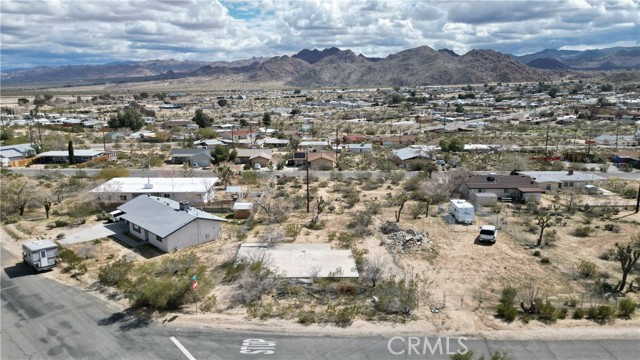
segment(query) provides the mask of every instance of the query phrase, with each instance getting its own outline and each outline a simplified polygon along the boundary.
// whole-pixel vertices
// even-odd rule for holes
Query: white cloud
[[[1,0],[0,5],[0,34],[2,67],[66,63],[67,62],[162,59],[232,60],[260,56],[290,55],[304,48],[322,48],[336,46],[369,56],[383,57],[404,49],[425,45],[437,48],[447,47],[461,54],[476,47],[520,54],[547,48],[604,47],[615,44],[638,45],[639,13],[637,0],[584,0],[494,1],[490,0],[449,2],[410,0],[184,0],[114,0],[92,1],[62,0]]]

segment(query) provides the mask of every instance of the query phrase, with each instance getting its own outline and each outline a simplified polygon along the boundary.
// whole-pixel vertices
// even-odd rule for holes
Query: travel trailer
[[[474,210],[474,206],[470,203],[465,200],[457,199],[452,199],[449,204],[449,212],[454,218],[458,222],[467,224],[471,224],[475,221]]]
[[[44,271],[49,270],[55,266],[59,257],[58,246],[51,240],[40,240],[22,244],[23,260],[24,262],[32,266],[38,271]]]

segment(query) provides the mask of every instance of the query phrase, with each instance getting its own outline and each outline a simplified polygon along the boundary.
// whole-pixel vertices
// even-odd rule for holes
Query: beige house
[[[336,157],[335,153],[321,152],[316,152],[314,153],[309,153],[308,155],[309,169],[314,170],[330,170],[334,168],[336,163]]]

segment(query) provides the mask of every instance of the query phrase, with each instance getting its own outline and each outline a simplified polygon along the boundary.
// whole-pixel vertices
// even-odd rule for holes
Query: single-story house
[[[209,166],[213,160],[212,156],[210,154],[210,150],[206,149],[198,148],[196,149],[171,149],[169,156],[171,157],[170,162],[174,164],[182,164],[186,162],[193,166],[198,166],[202,167]]]
[[[205,140],[200,140],[195,142],[195,145],[199,147],[204,149],[209,148],[215,148],[215,146],[220,145],[227,146],[227,144],[217,139],[207,139]]]
[[[413,145],[400,149],[392,150],[392,154],[397,160],[402,167],[407,167],[410,162],[416,160],[426,160],[431,159],[433,153],[440,150],[439,146],[431,145]]]
[[[539,188],[531,177],[524,175],[502,175],[490,174],[488,175],[473,175],[466,180],[460,187],[460,191],[469,201],[479,205],[489,206],[494,202],[493,197],[496,200],[508,200],[516,202],[526,202],[532,199],[536,201],[536,203],[540,203],[541,195],[545,190]],[[487,193],[491,193],[495,195],[483,195]]]
[[[8,166],[10,161],[21,160],[35,155],[35,150],[30,143],[24,143],[22,144],[18,144],[2,146],[0,148],[0,161],[2,162],[2,166]]]
[[[374,143],[380,144],[384,146],[401,145],[411,145],[415,144],[417,140],[417,136],[413,135],[397,135],[395,136],[382,136],[376,137],[372,139]]]
[[[315,141],[305,140],[300,142],[298,146],[301,149],[314,149],[318,150],[325,149],[329,147],[329,143],[326,141]]]
[[[270,149],[237,149],[236,163],[245,164],[249,163],[253,166],[257,163],[263,166],[267,166],[272,159],[272,154]]]
[[[115,160],[117,156],[115,151],[91,150],[85,150],[79,149],[74,151],[74,157],[76,163],[81,163],[101,157],[106,156],[110,160]],[[49,151],[41,153],[36,156],[39,162],[44,163],[69,163],[69,152],[65,150],[60,151]]]
[[[344,135],[342,139],[344,143],[359,143],[365,141],[366,137],[363,135]]]
[[[146,138],[148,139],[151,138],[156,138],[157,136],[155,132],[147,130],[140,130],[142,131],[135,132],[131,134],[130,134],[129,138],[131,139],[138,140],[142,140]]]
[[[128,223],[130,234],[166,252],[177,250],[213,241],[221,237],[221,223],[227,220],[191,207],[188,202],[178,202],[166,198],[144,195],[129,201],[117,208],[122,214],[118,217]]]
[[[352,250],[332,250],[330,244],[278,244],[272,247],[264,243],[245,243],[240,246],[236,259],[237,262],[248,262],[260,259],[266,259],[266,265],[274,272],[286,278],[323,278],[327,277],[344,278],[355,278],[359,276]]]
[[[163,123],[163,127],[166,129],[169,129],[177,127],[186,127],[189,125],[195,125],[197,126],[192,120],[188,119],[177,119],[175,120],[168,120]]]
[[[327,152],[313,152],[308,154],[309,169],[314,170],[330,170],[334,168],[336,163],[336,157],[335,153]]]
[[[237,202],[233,204],[234,219],[245,219],[249,218],[252,212],[253,207],[253,203],[249,202]]]
[[[352,153],[370,153],[374,150],[372,144],[346,144],[347,150]]]
[[[584,185],[596,185],[607,180],[606,178],[598,175],[581,172],[570,169],[567,171],[522,171],[518,174],[530,176],[539,188],[547,191],[560,190],[566,188],[572,189],[570,188],[584,189]]]
[[[202,178],[197,177],[185,178],[124,177],[120,178],[114,178],[95,188],[91,192],[97,202],[107,208],[124,203],[140,195],[147,195],[156,196],[169,199],[176,201],[188,201],[193,204],[200,206],[208,202],[213,198],[214,192],[214,187],[218,181],[218,177]]]
[[[280,148],[285,147],[289,145],[289,140],[287,139],[270,138],[266,138],[257,142],[260,142],[266,147]]]

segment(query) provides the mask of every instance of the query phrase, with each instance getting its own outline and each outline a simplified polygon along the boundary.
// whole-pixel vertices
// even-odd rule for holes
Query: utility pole
[[[616,151],[618,148],[619,131],[619,119],[617,119],[616,122],[616,140],[615,145]]]
[[[637,201],[636,204],[635,213],[638,213],[640,210],[640,186],[639,184],[638,191]]]
[[[309,153],[307,147],[305,159],[306,167],[306,173],[307,201],[307,213],[311,212],[310,211],[310,198],[309,171],[309,167],[310,165],[308,157]]]
[[[340,127],[336,126],[335,144],[336,164],[338,165],[338,158],[339,154],[338,145],[338,132],[339,128]]]
[[[547,157],[549,155],[548,150],[548,146],[549,132],[550,124],[548,121],[547,125],[545,141],[545,153]]]
[[[105,128],[103,127],[102,126],[101,130],[103,134],[103,151],[106,151],[106,139]]]
[[[587,156],[590,156],[591,140],[591,126],[589,129],[589,133],[587,141],[586,139],[587,145]]]

